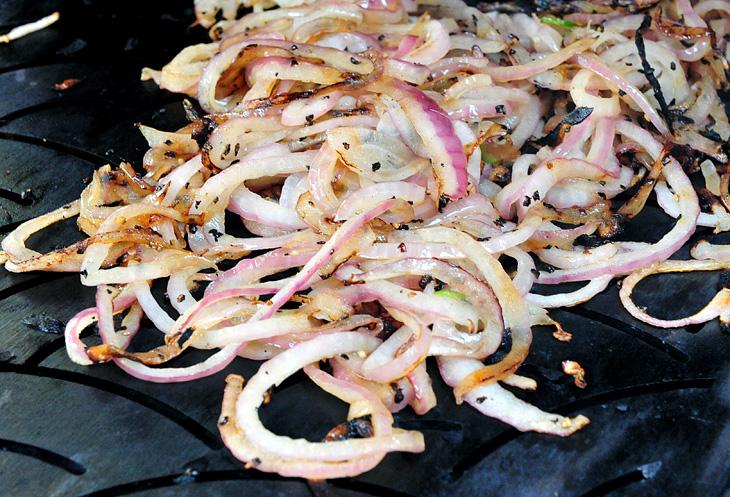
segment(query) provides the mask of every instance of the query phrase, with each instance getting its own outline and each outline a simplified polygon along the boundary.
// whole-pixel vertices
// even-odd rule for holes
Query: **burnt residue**
[[[711,39],[712,46],[716,46],[715,33],[712,29],[705,27],[691,27],[668,18],[661,17],[661,9],[656,9],[653,16],[655,25],[664,35],[674,39],[689,40],[695,40],[707,37]]]
[[[680,144],[669,144],[668,154],[675,158],[679,162],[683,169],[688,174],[693,174],[699,171],[699,164],[708,157],[703,153],[694,149],[688,145]]]
[[[482,2],[476,5],[481,12],[496,12],[512,14],[517,13],[524,13],[528,14],[539,13],[543,14],[548,13],[559,15],[563,15],[577,11],[576,6],[571,2],[567,2],[563,0],[516,0],[507,2]]]
[[[670,158],[665,148],[652,166],[648,173],[636,191],[617,211],[611,218],[603,222],[597,231],[602,238],[611,238],[621,233],[621,226],[628,221],[634,218],[642,211],[662,172],[665,165],[669,162]]]
[[[195,330],[191,327],[187,327],[183,332],[177,340],[177,343],[179,347],[183,347],[184,345],[190,338],[193,334]]]
[[[206,116],[195,121],[194,121],[191,133],[191,137],[195,140],[199,147],[203,148],[212,132],[215,130],[218,124],[210,117]]]
[[[32,314],[27,316],[22,319],[22,324],[29,328],[43,333],[50,334],[60,335],[64,333],[65,325],[62,321],[51,317],[44,313]]]
[[[509,352],[512,348],[512,335],[511,328],[507,327],[504,330],[502,340],[500,345],[493,355],[488,357],[485,361],[485,365],[489,365],[499,363]]]
[[[649,64],[646,53],[644,38],[644,32],[648,30],[651,24],[651,16],[647,13],[644,17],[642,23],[635,33],[635,42],[639,56],[641,60],[644,74],[651,86],[655,97],[660,106],[660,111],[671,133],[675,133],[673,125],[672,116],[658,80],[655,75],[654,68]]]
[[[659,3],[661,0],[591,0],[591,3],[608,6],[615,9],[618,8],[623,8],[629,13],[634,14],[643,11],[652,7]]]
[[[426,274],[421,277],[418,284],[421,289],[424,290],[433,279],[431,276]]]
[[[544,136],[534,142],[541,146],[547,145],[553,147],[562,141],[566,133],[568,133],[572,127],[581,123],[591,115],[593,111],[593,107],[577,107],[572,111],[564,116],[556,126],[554,127]]]
[[[438,209],[439,212],[443,212],[443,210],[448,204],[448,203],[452,200],[443,194],[439,196]]]
[[[396,404],[400,404],[404,399],[404,395],[401,388],[400,387],[397,383],[391,383],[390,386],[394,393],[394,401]]]
[[[336,426],[327,433],[323,440],[325,442],[341,441],[351,439],[359,439],[373,437],[374,433],[370,415],[365,415],[365,416],[354,418],[346,422],[340,424]]]

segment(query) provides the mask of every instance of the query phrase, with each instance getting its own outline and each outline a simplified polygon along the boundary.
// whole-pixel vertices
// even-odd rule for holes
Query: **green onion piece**
[[[457,291],[445,289],[434,292],[435,297],[436,296],[455,299],[465,301],[467,297],[462,293]]]
[[[483,143],[480,147],[482,154],[482,158],[483,162],[493,165],[497,163],[498,159],[494,156],[485,150],[485,146]]]
[[[571,28],[579,27],[577,26],[579,25],[573,22],[554,17],[544,16],[546,17],[540,17],[540,19],[543,23],[557,26],[570,29]]]

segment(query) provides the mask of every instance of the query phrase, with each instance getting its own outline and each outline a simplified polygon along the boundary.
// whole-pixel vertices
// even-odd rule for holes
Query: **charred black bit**
[[[351,63],[355,65],[357,65],[361,63],[361,61],[360,61],[354,57],[351,57],[350,60]]]
[[[251,461],[251,465],[255,467],[260,465],[262,461],[261,460],[260,458],[256,457],[254,457]]]
[[[485,396],[481,396],[475,399],[478,404],[482,404],[485,400],[486,402],[486,398]]]
[[[540,200],[540,196],[539,191],[535,191],[532,196],[532,199],[536,201],[538,201]]]
[[[410,229],[408,224],[398,224],[396,228],[396,230],[404,230],[406,231]]]
[[[191,327],[187,327],[180,336],[177,341],[178,346],[181,347],[188,341],[194,332],[194,329]]]
[[[496,105],[495,108],[496,112],[499,114],[505,115],[506,113],[505,106],[501,104],[500,105]]]
[[[406,252],[407,249],[405,244],[406,243],[402,242],[397,246],[398,250],[402,253]]]
[[[610,7],[614,9],[620,8],[624,8],[628,13],[633,14],[650,8],[657,4],[661,0],[592,0],[591,3],[603,5]]]
[[[639,56],[642,62],[642,66],[644,74],[651,86],[655,97],[660,106],[660,110],[669,129],[670,133],[674,133],[674,129],[671,115],[659,82],[654,73],[654,69],[649,63],[646,54],[645,44],[643,34],[650,27],[651,21],[651,16],[647,13],[645,15],[641,25],[636,31],[635,38],[635,42]]]
[[[324,438],[324,442],[341,441],[343,440],[368,438],[372,437],[374,433],[370,415],[365,415],[365,416],[354,418],[338,425],[328,432]]]
[[[580,124],[591,115],[593,111],[593,107],[576,107],[574,110],[564,116],[558,124],[548,133],[543,137],[535,141],[538,145],[544,145],[555,146],[558,142],[562,140],[562,136],[569,131],[571,127]]]
[[[531,204],[532,200],[532,198],[528,196],[525,196],[525,198],[522,204],[523,206],[527,207]]]
[[[201,148],[205,145],[210,135],[217,127],[217,123],[211,118],[206,116],[201,119],[194,121],[191,136]]]
[[[443,209],[447,206],[450,201],[450,199],[444,195],[442,194],[439,198],[438,211],[443,213]]]
[[[299,63],[296,58],[291,58],[290,62],[290,66],[293,67],[293,66],[297,66]]]
[[[420,279],[418,285],[423,291],[426,287],[433,279],[430,275],[423,275]]]
[[[397,383],[391,383],[391,385],[390,385],[394,392],[394,402],[397,404],[403,401],[404,399],[404,395],[401,388],[399,387]]]
[[[84,278],[88,276],[88,272],[85,270],[81,270],[79,274],[83,277],[84,277]]]
[[[197,225],[193,224],[189,224],[188,227],[189,232],[193,234],[195,234],[196,233],[198,228]]]
[[[701,130],[700,129],[699,134],[712,141],[714,141],[720,143],[725,143],[717,132],[711,129],[707,129],[705,130]]]
[[[43,333],[59,335],[64,334],[65,324],[58,319],[52,318],[44,313],[39,314],[32,314],[27,316],[22,319],[21,323],[29,328]]]
[[[184,294],[180,294],[176,297],[176,301],[179,303],[183,302],[185,300],[186,296]]]
[[[229,420],[229,417],[227,416],[221,416],[223,417],[219,418],[218,423],[219,426],[223,426],[227,424]]]
[[[699,171],[699,164],[704,158],[703,154],[686,145],[678,144],[671,144],[669,148],[669,154],[677,160],[687,174],[692,174]]]
[[[342,145],[345,150],[349,150],[350,148],[350,144],[346,142],[342,142]]]
[[[397,328],[395,323],[392,319],[388,319],[384,318],[382,318],[383,326],[383,332],[388,336],[394,332],[395,332]]]
[[[381,167],[381,166],[380,162],[375,162],[371,165],[373,173],[374,172],[378,171]]]
[[[165,145],[169,146],[173,144],[173,141],[169,139],[166,139],[164,142]]]
[[[673,108],[670,108],[669,111],[671,118],[673,122],[677,122],[681,125],[694,124],[694,120],[691,118],[685,115],[685,110]]]
[[[223,236],[223,233],[214,228],[213,228],[209,230],[209,234],[211,234],[214,238],[216,242],[220,239],[219,238]]]
[[[564,117],[561,121],[562,124],[566,124],[571,126],[575,126],[581,123],[591,115],[593,111],[593,107],[577,107]]]
[[[164,156],[168,158],[176,158],[177,154],[173,151],[169,150],[164,152]]]
[[[670,161],[670,156],[666,154],[666,150],[663,150],[661,155],[653,164],[649,172],[644,179],[634,195],[626,201],[610,219],[603,221],[598,230],[599,235],[603,238],[610,238],[615,236],[621,232],[621,228],[623,224],[637,216],[643,209],[650,194],[654,188],[663,168]]]

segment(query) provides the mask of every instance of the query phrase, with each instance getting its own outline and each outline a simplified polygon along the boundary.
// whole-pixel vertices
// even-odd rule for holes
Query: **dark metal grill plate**
[[[66,322],[75,312],[93,303],[91,292],[80,285],[77,274],[9,274],[0,270],[0,357],[13,359],[0,362],[0,495],[17,497],[206,496],[472,496],[660,496],[709,497],[722,495],[728,487],[729,466],[730,338],[713,322],[693,330],[656,330],[632,319],[620,308],[615,285],[586,305],[553,313],[575,337],[570,344],[556,342],[546,330],[536,329],[533,350],[522,372],[539,380],[538,392],[518,394],[541,407],[566,414],[585,413],[593,423],[568,439],[520,433],[465,406],[455,407],[450,391],[434,376],[440,406],[421,418],[407,411],[396,416],[398,425],[424,431],[428,450],[422,455],[394,454],[362,477],[317,485],[246,470],[221,447],[215,424],[221,401],[225,372],[191,384],[159,385],[137,381],[112,366],[75,367],[64,354],[62,337],[30,329],[20,322],[32,313]],[[137,121],[172,130],[184,122],[180,98],[138,80],[142,66],[160,67],[189,42],[206,39],[202,30],[188,30],[193,18],[190,0],[109,2],[85,0],[28,2],[4,0],[0,9],[0,32],[60,9],[63,17],[57,25],[0,49],[0,237],[25,220],[77,198],[95,167],[124,159],[139,163],[146,143],[132,126]],[[317,438],[343,419],[344,408],[304,379],[298,376],[283,386],[264,410],[265,421],[282,432]],[[637,299],[665,317],[684,315],[703,306],[716,291],[717,274],[694,274],[651,279],[639,287]],[[667,218],[651,205],[629,229],[632,239],[657,240],[669,226]],[[73,223],[66,223],[30,240],[32,246],[46,250],[80,238]],[[579,391],[559,369],[563,359],[577,360],[587,369],[588,388]],[[257,365],[240,359],[227,370],[250,377]],[[68,78],[83,78],[83,82],[63,93],[53,89],[53,84]],[[18,201],[17,194],[31,187],[35,202]]]

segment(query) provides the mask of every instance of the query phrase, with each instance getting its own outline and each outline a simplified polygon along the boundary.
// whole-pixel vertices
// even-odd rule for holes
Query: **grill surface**
[[[396,415],[398,426],[423,430],[428,450],[422,455],[392,454],[373,471],[354,479],[314,484],[246,470],[221,447],[215,424],[222,395],[224,373],[190,384],[156,385],[132,379],[111,365],[80,368],[66,359],[61,336],[37,330],[39,318],[50,332],[93,301],[90,290],[81,286],[75,274],[9,274],[0,269],[0,494],[11,496],[211,496],[236,495],[321,496],[462,496],[485,495],[537,496],[720,496],[728,489],[730,376],[729,339],[715,322],[690,330],[656,330],[630,318],[619,305],[615,285],[585,306],[552,313],[575,337],[569,344],[555,341],[546,330],[536,329],[533,351],[521,371],[539,381],[538,392],[518,394],[543,408],[567,414],[584,413],[593,423],[568,439],[520,433],[465,406],[457,408],[447,387],[434,375],[440,406],[421,418],[407,412]],[[77,198],[95,167],[124,159],[139,163],[146,145],[132,123],[139,122],[173,130],[184,122],[180,98],[138,81],[141,66],[159,67],[186,44],[206,38],[202,30],[189,30],[193,17],[190,1],[168,2],[37,1],[4,0],[0,12],[0,33],[60,8],[63,18],[57,25],[0,49],[0,237],[25,220]],[[345,408],[299,376],[283,385],[263,412],[266,422],[281,432],[318,439],[345,416]],[[675,317],[699,309],[716,292],[718,274],[693,274],[650,279],[638,289],[637,300],[662,316]],[[669,221],[651,205],[629,228],[626,237],[654,241],[669,227]],[[80,237],[72,221],[31,239],[31,246],[50,250]],[[588,389],[580,390],[559,369],[563,359],[578,360],[587,370]],[[251,376],[256,364],[239,359],[226,371]],[[77,77],[84,81],[65,92],[53,90],[53,83]],[[31,188],[32,197],[18,195]],[[704,229],[694,239],[709,236]]]

